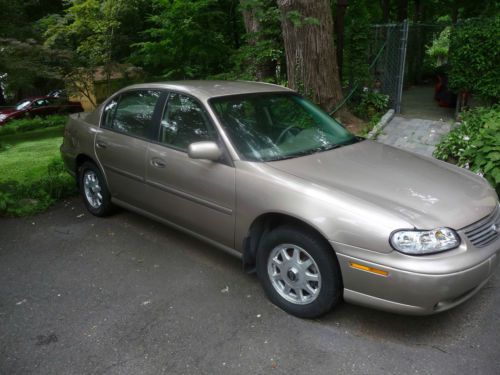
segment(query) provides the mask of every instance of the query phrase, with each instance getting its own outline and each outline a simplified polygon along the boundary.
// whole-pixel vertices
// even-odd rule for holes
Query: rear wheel
[[[342,289],[342,283],[339,265],[333,251],[329,245],[323,238],[312,231],[294,226],[282,226],[273,230],[264,237],[257,255],[257,274],[267,295],[272,302],[290,314],[303,318],[316,318],[328,312],[341,301]]]
[[[96,216],[104,216],[109,215],[112,211],[112,206],[110,194],[103,176],[98,167],[93,162],[84,162],[79,169],[79,184],[80,192],[83,198],[84,203],[89,212]]]

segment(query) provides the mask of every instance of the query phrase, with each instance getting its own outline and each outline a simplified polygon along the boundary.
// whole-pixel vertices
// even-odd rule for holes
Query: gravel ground
[[[430,317],[400,316],[344,304],[322,319],[312,321],[297,319],[281,311],[267,301],[255,276],[243,273],[238,259],[178,232],[132,213],[122,211],[107,219],[98,219],[87,214],[77,198],[59,204],[46,213],[32,218],[0,220],[0,374],[304,374],[500,374],[500,328],[499,277],[498,272],[481,292],[468,302],[450,311]]]

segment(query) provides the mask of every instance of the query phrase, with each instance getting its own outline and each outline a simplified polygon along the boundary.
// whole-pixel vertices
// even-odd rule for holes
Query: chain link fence
[[[395,109],[396,113],[400,113],[405,69],[406,45],[408,38],[408,24],[406,21],[401,24],[395,24],[374,25],[371,27],[366,59],[369,72],[373,80],[372,89],[388,96],[389,100],[389,107]],[[363,88],[361,84],[366,84],[366,82],[361,82],[357,79],[354,83],[350,83],[350,90],[343,100],[330,114],[334,113],[358,94]]]
[[[399,24],[372,25],[372,40],[369,47],[378,49],[383,46],[384,50],[381,56],[372,67],[372,73],[375,78],[376,83],[380,86],[380,92],[388,96],[390,107],[394,109],[396,113],[400,113],[401,109],[402,93],[404,81],[405,65],[407,46],[409,27],[408,21]]]

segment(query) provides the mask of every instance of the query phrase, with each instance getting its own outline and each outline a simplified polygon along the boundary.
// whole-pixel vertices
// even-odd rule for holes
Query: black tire
[[[92,214],[99,217],[103,217],[108,215],[112,213],[114,208],[111,202],[111,196],[105,180],[103,175],[98,167],[93,163],[89,161],[85,161],[78,169],[78,183],[79,189],[85,205],[88,211]],[[100,189],[100,193],[102,197],[102,203],[97,207],[93,206],[87,197],[85,191],[85,187],[84,178],[87,173],[93,173],[97,179],[99,184]]]
[[[320,317],[329,311],[341,301],[343,289],[340,268],[334,252],[327,241],[313,231],[299,226],[286,225],[275,228],[264,236],[260,243],[257,255],[257,275],[268,298],[276,305],[288,313],[298,317],[311,319]],[[283,244],[296,245],[307,252],[317,265],[321,280],[321,286],[315,299],[309,303],[301,304],[290,302],[281,295],[274,286],[268,273],[268,261],[274,249]]]

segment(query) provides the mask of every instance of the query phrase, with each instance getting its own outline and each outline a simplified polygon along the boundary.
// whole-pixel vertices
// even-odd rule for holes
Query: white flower
[[[468,141],[470,140],[470,137],[469,136],[465,136],[464,135],[463,140]]]

